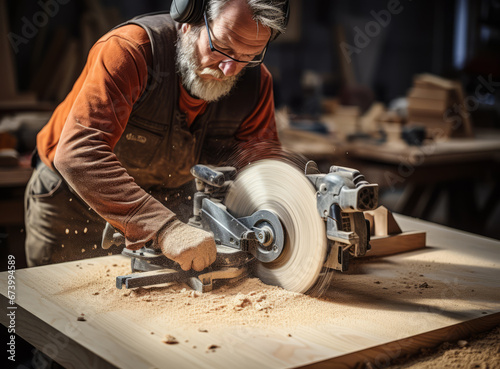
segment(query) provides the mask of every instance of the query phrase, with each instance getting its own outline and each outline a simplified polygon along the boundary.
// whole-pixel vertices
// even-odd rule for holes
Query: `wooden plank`
[[[402,233],[386,236],[375,236],[370,239],[370,244],[372,248],[366,255],[366,257],[383,256],[392,255],[424,248],[426,247],[426,236],[425,232],[417,231],[410,231]]]
[[[301,154],[312,160],[323,160],[332,159],[336,151],[336,144],[327,136],[312,132],[293,129],[282,129],[279,133],[279,137],[284,147],[292,152]]]
[[[52,325],[42,321],[36,316],[21,307],[15,310],[16,318],[16,334],[48,356],[53,358],[59,363],[66,367],[77,368],[92,368],[101,369],[116,368],[116,366],[97,356],[91,353],[76,340],[72,339],[68,332],[79,331],[78,322],[68,323],[63,331],[56,330]],[[0,323],[7,327],[9,324],[7,314],[1,314],[0,319]],[[4,306],[9,306],[9,301],[6,296],[0,294],[0,303]]]
[[[482,331],[499,323],[500,297],[496,292],[500,287],[500,242],[406,217],[394,215],[403,232],[416,229],[427,232],[427,249],[380,258],[355,260],[348,274],[338,273],[322,300],[304,296],[280,302],[279,311],[269,313],[273,319],[251,326],[245,325],[245,310],[234,324],[223,317],[211,322],[211,315],[186,304],[180,311],[173,311],[168,302],[146,317],[144,313],[148,300],[127,300],[128,308],[108,306],[104,292],[89,299],[78,298],[83,293],[91,296],[95,291],[95,281],[89,278],[87,264],[106,270],[106,266],[115,263],[125,264],[122,256],[112,256],[26,269],[16,271],[16,302],[19,313],[16,325],[19,334],[50,354],[51,342],[58,350],[52,350],[52,357],[70,367],[99,367],[111,364],[121,368],[175,367],[224,368],[287,368],[326,363],[340,367],[360,365],[367,360],[376,363],[382,353],[397,352],[399,345],[412,350],[445,340],[465,337],[480,326]],[[208,333],[193,332],[191,327],[183,327],[179,320],[167,320],[176,314],[191,314],[202,324],[213,324]],[[165,345],[159,338],[168,332],[180,339],[179,345]],[[307,306],[314,306],[314,320],[304,324],[298,317],[309,314]],[[0,293],[6,296],[7,284],[6,273],[2,273],[0,280]],[[208,354],[202,349],[215,342],[222,348]],[[286,315],[287,309],[298,309],[296,319]],[[112,284],[115,277],[102,275],[103,281]],[[76,320],[83,312],[87,320],[82,322]],[[72,290],[67,287],[69,281],[77,281]],[[2,323],[6,325],[6,316],[1,316]],[[6,306],[5,296],[2,303]]]
[[[369,362],[373,368],[381,368],[385,367],[393,360],[420,353],[422,349],[429,349],[438,346],[444,342],[454,342],[459,340],[472,334],[483,332],[499,324],[500,324],[500,312],[486,317],[477,318],[470,321],[454,325],[433,331],[396,341],[387,344],[376,346],[366,350],[345,355],[334,359],[308,365],[301,368],[329,369],[333,366],[340,369],[345,368],[353,368],[362,363],[367,367]]]
[[[18,167],[14,168],[0,168],[0,188],[5,187],[24,187],[30,179],[33,169],[31,168]]]
[[[453,90],[455,87],[455,82],[441,77],[433,74],[423,73],[424,74],[419,74],[414,77],[414,84],[419,87],[423,87],[440,89],[445,90]]]
[[[400,228],[394,218],[392,214],[387,208],[383,206],[379,206],[374,210],[364,212],[365,218],[370,220],[370,229],[371,235],[376,236],[384,236],[401,233],[402,232]]]
[[[449,104],[447,99],[441,99],[443,100],[436,99],[410,96],[407,98],[408,102],[408,110],[413,109],[414,112],[418,112],[421,111],[423,116],[427,113],[431,114],[435,114],[439,117],[442,117],[444,113],[448,108]]]
[[[500,153],[500,136],[496,133],[492,133],[487,135],[477,135],[475,139],[469,138],[456,138],[445,141],[430,141],[421,146],[381,145],[366,143],[358,143],[346,144],[343,148],[338,147],[337,152],[347,151],[350,157],[360,158],[388,163],[411,165],[418,167],[437,164],[446,165],[444,164],[464,163],[485,160],[490,160]]]
[[[422,87],[413,87],[409,90],[408,95],[410,97],[416,97],[420,98],[433,99],[442,100],[447,99],[448,95],[448,91],[446,90]]]

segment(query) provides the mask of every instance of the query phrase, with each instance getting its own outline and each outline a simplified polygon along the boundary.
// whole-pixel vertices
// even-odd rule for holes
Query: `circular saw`
[[[217,260],[203,272],[183,271],[172,261],[167,259],[153,244],[136,251],[124,249],[123,254],[132,258],[132,274],[117,277],[117,288],[131,288],[155,284],[180,281],[188,283],[192,288],[202,292],[211,291],[214,282],[221,280],[237,280],[251,273],[261,279],[265,283],[279,286],[291,291],[319,295],[329,283],[334,270],[347,271],[350,258],[364,255],[369,249],[370,226],[363,216],[363,211],[376,209],[378,200],[378,186],[367,182],[357,170],[343,167],[331,166],[329,173],[321,173],[314,162],[308,162],[303,173],[293,165],[282,161],[267,159],[250,164],[238,173],[234,167],[211,167],[197,164],[191,170],[196,182],[197,191],[193,198],[193,215],[188,224],[211,232],[217,245]],[[104,232],[102,245],[105,249],[113,244],[121,245],[124,238],[108,225]]]
[[[284,236],[284,244],[280,253],[274,260],[258,259],[253,272],[265,283],[280,286],[288,290],[299,292],[307,292],[318,279],[327,254],[327,240],[325,236],[325,226],[316,209],[315,191],[311,182],[297,169],[291,165],[275,160],[262,160],[248,167],[240,173],[226,195],[225,204],[229,212],[237,218],[263,210],[275,215],[279,220],[280,231]]]

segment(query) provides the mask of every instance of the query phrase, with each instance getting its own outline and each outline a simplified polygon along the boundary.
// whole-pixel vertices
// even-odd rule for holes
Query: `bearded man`
[[[28,265],[33,266],[107,254],[99,246],[106,221],[125,236],[127,248],[135,250],[151,243],[184,269],[202,270],[215,261],[216,247],[211,234],[185,223],[191,212],[192,178],[190,168],[197,163],[223,165],[231,155],[254,142],[267,142],[279,147],[275,123],[271,74],[262,63],[269,42],[284,30],[288,16],[288,1],[238,0],[173,1],[170,13],[156,13],[135,18],[115,28],[101,38],[90,51],[83,71],[65,100],[57,107],[48,123],[37,136],[37,150],[33,157],[34,172],[26,190],[25,202],[26,250]]]

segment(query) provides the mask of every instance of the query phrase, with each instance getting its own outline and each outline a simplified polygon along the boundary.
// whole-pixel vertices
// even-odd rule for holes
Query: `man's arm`
[[[114,147],[124,130],[134,104],[142,94],[147,84],[148,68],[147,53],[133,41],[112,33],[102,38],[91,50],[86,67],[87,73],[80,90],[72,106],[63,128],[54,159],[54,165],[68,183],[89,206],[116,228],[123,232],[127,240],[127,247],[134,249],[141,247],[144,243],[154,238],[159,230],[176,215],[173,213],[138,186],[117,159],[113,151]]]
[[[195,229],[177,220],[175,214],[139,187],[118,160],[113,149],[124,130],[134,104],[140,97],[147,85],[148,69],[147,54],[132,41],[115,36],[104,37],[91,51],[87,65],[87,74],[64,125],[54,159],[54,166],[84,201],[112,225],[125,235],[127,248],[138,249],[150,240],[169,258],[179,263],[183,270],[194,269],[200,271],[215,261],[216,255],[215,242],[210,234],[200,229]]]

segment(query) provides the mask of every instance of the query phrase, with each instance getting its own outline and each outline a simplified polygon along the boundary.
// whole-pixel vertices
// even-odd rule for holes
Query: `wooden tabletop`
[[[478,130],[474,138],[452,138],[445,140],[426,140],[422,146],[411,146],[402,141],[398,142],[377,142],[373,140],[355,140],[350,142],[345,140],[341,141],[334,135],[327,135],[290,129],[280,131],[280,138],[284,146],[290,150],[304,155],[312,160],[331,160],[333,165],[336,161],[342,161],[346,159],[357,159],[394,165],[404,164],[419,167],[423,166],[452,164],[475,163],[486,160],[493,160],[500,161],[500,134],[495,130]]]
[[[33,169],[29,167],[0,167],[0,187],[22,187],[26,186],[31,176]]]
[[[364,142],[357,142],[350,144],[346,144],[342,149],[346,155],[361,159],[376,161],[392,164],[406,163],[415,166],[442,165],[460,163],[479,162],[485,160],[495,159],[500,162],[500,134],[478,134],[475,138],[454,138],[444,141],[429,141],[420,146],[410,146],[402,142],[400,143],[377,144]]]
[[[227,327],[205,333],[187,332],[178,324],[164,326],[152,321],[145,323],[140,308],[135,310],[103,311],[95,307],[106,304],[99,295],[94,296],[94,307],[77,300],[61,300],[63,288],[71,278],[84,278],[87,271],[76,266],[84,263],[106,265],[123,262],[123,256],[112,256],[19,270],[15,272],[15,305],[10,305],[7,294],[8,272],[1,273],[0,286],[0,300],[4,310],[0,318],[2,325],[10,325],[5,312],[6,307],[15,307],[15,325],[16,333],[66,367],[85,368],[285,368],[306,366],[323,367],[348,367],[367,361],[377,364],[446,341],[456,340],[474,332],[488,329],[500,322],[500,242],[399,215],[394,215],[403,231],[420,230],[427,232],[427,249],[379,258],[363,259],[353,264],[348,274],[337,274],[321,303],[334,309],[336,315],[327,323],[319,321],[314,324],[296,325],[292,321],[284,328]],[[178,337],[190,337],[190,344],[165,345],[152,332],[176,332]],[[391,286],[403,286],[404,280],[414,280],[419,287],[401,287],[401,293],[390,293]],[[203,350],[193,350],[192,345],[202,347],[215,342],[221,347],[208,354]],[[76,320],[82,311],[86,312],[86,322]],[[162,314],[170,314],[166,306]],[[204,314],[198,318],[203,322]]]

